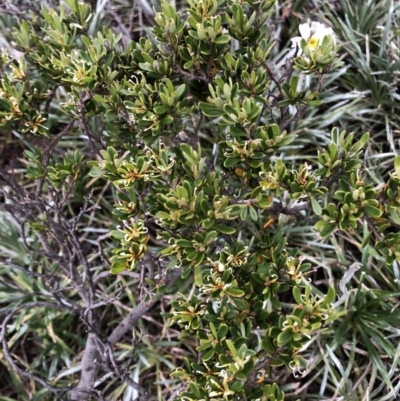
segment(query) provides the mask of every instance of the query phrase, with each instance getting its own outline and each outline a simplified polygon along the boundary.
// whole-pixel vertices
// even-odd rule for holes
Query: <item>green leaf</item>
[[[295,300],[299,305],[303,304],[303,302],[301,298],[301,293],[299,287],[295,286],[293,289],[293,296]]]
[[[109,236],[115,239],[120,240],[124,239],[125,235],[125,233],[121,231],[117,230],[112,230],[109,235],[111,235]]]
[[[177,245],[184,248],[193,248],[193,244],[192,241],[191,241],[184,239],[178,239],[176,242]]]
[[[118,274],[124,271],[125,271],[125,263],[114,263],[110,271],[112,275],[113,274]]]
[[[205,116],[213,118],[218,117],[219,117],[225,114],[223,110],[219,110],[216,106],[208,103],[200,102],[199,105],[199,107]]]
[[[220,340],[221,340],[226,337],[227,334],[229,330],[229,327],[225,324],[221,324],[218,328],[217,334],[217,338]]]
[[[187,70],[188,70],[193,67],[193,66],[195,62],[194,60],[190,60],[186,62],[183,66],[184,69]]]
[[[400,225],[400,217],[398,213],[392,209],[391,211],[390,209],[390,219],[395,223],[399,225]]]
[[[170,108],[165,105],[160,105],[162,106],[158,106],[154,107],[154,110],[156,114],[160,115],[168,112]]]
[[[82,34],[81,39],[82,41],[87,48],[91,48],[92,46],[92,44],[89,38],[83,35]]]
[[[379,218],[382,214],[382,212],[379,208],[372,206],[368,205],[364,207],[364,211],[371,217],[375,218]]]
[[[276,309],[280,310],[282,309],[282,305],[279,300],[275,297],[272,297],[270,300],[272,304]]]
[[[334,301],[336,294],[336,293],[333,287],[329,287],[328,290],[327,295],[326,295],[322,304],[323,307],[329,307],[332,302]]]
[[[237,230],[233,227],[226,226],[217,224],[215,224],[211,227],[214,229],[224,234],[226,234],[230,235],[235,233],[236,231]]]
[[[215,326],[213,323],[210,323],[210,329],[214,337],[217,338],[218,336]]]
[[[291,332],[292,331],[286,330],[284,331],[278,335],[277,339],[277,343],[280,347],[286,344],[291,341],[293,337],[293,333]]]
[[[322,228],[320,232],[320,236],[323,238],[327,237],[333,233],[337,228],[337,225],[334,223],[326,223]]]
[[[228,157],[224,162],[224,166],[228,168],[232,167],[241,161],[241,159],[240,158],[232,157]]]
[[[275,350],[276,347],[274,346],[272,338],[267,335],[262,341],[261,344],[262,348],[268,353],[270,353],[272,354]]]
[[[400,155],[397,155],[395,158],[394,163],[394,167],[397,178],[400,179]]]
[[[163,118],[161,121],[162,124],[167,125],[172,124],[174,120],[175,119],[171,116],[166,116],[168,117]]]
[[[213,358],[215,354],[216,350],[214,348],[210,348],[203,356],[202,354],[202,361],[206,362]]]
[[[293,93],[296,93],[297,91],[299,79],[299,77],[295,75],[293,75],[290,81],[290,88]]]
[[[233,297],[243,297],[245,295],[244,291],[237,288],[234,288],[228,287],[225,292],[226,292],[227,295]]]
[[[214,43],[219,44],[225,44],[229,42],[231,38],[229,35],[223,35],[221,36],[220,36],[214,39]]]
[[[211,231],[209,232],[208,232],[204,239],[203,244],[208,245],[212,243],[216,238],[218,235],[216,231]]]
[[[232,341],[230,340],[226,340],[226,344],[228,347],[228,348],[232,354],[232,357],[235,358],[238,356],[237,350],[236,349]]]
[[[368,142],[370,137],[370,134],[368,133],[364,133],[359,142],[361,146],[362,149]]]
[[[312,208],[315,214],[317,215],[321,215],[322,213],[322,209],[318,202],[314,197],[310,197],[311,203]]]
[[[201,287],[203,284],[203,279],[201,267],[198,265],[197,264],[194,268],[194,280],[197,287]]]
[[[256,210],[251,206],[250,205],[249,210],[250,217],[254,222],[258,221],[258,215]]]
[[[365,237],[362,242],[361,247],[361,248],[365,248],[369,243],[370,239],[372,235],[372,231],[370,231]]]
[[[200,252],[194,251],[190,253],[189,253],[186,258],[188,261],[192,261],[196,259],[200,256]]]
[[[192,382],[189,382],[189,386],[190,390],[194,395],[198,399],[200,399],[201,395],[199,388],[196,383]]]

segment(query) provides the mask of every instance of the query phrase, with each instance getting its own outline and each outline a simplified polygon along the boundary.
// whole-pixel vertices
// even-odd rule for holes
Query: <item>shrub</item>
[[[188,0],[187,16],[163,1],[150,36],[120,46],[121,37],[106,27],[94,37],[88,34],[92,16],[90,6],[67,0],[69,11],[42,8],[41,15],[20,23],[13,34],[17,49],[24,54],[17,60],[3,53],[0,95],[2,130],[17,130],[25,144],[26,171],[23,177],[15,168],[1,167],[4,182],[2,209],[11,215],[27,250],[34,254],[36,263],[2,258],[2,264],[39,279],[41,284],[31,287],[40,294],[32,303],[22,302],[6,313],[2,331],[4,355],[17,373],[28,377],[61,398],[70,388],[62,387],[41,372],[31,372],[20,366],[8,348],[6,333],[14,316],[24,309],[45,307],[63,310],[67,316],[78,316],[88,331],[79,383],[71,392],[72,400],[102,396],[94,387],[101,368],[124,381],[143,397],[149,392],[130,377],[129,367],[119,366],[113,348],[151,306],[165,294],[177,292],[177,283],[183,287],[164,316],[180,330],[180,339],[195,347],[196,357],[186,358],[170,375],[182,384],[173,395],[175,400],[284,400],[279,378],[288,373],[301,374],[308,365],[301,353],[317,334],[345,313],[338,308],[349,298],[345,285],[366,260],[355,260],[341,280],[339,301],[332,286],[316,288],[308,277],[316,270],[315,256],[296,246],[287,228],[297,227],[319,243],[343,233],[362,238],[361,252],[368,248],[369,256],[390,265],[400,260],[399,202],[400,156],[396,157],[392,171],[378,186],[364,169],[363,152],[370,145],[368,132],[360,136],[333,128],[326,148],[292,163],[288,151],[308,147],[290,128],[311,108],[318,108],[325,75],[341,66],[334,34],[320,25],[303,25],[294,48],[278,70],[271,61],[274,43],[269,22],[274,8],[274,0],[216,2],[209,0]],[[98,310],[116,301],[121,296],[103,300],[95,271],[98,263],[115,275],[139,272],[140,304],[115,326],[103,332],[105,324]],[[98,215],[98,230],[105,234],[97,238],[95,229],[89,230],[89,250],[85,249],[84,229]],[[57,144],[67,136],[74,136],[79,149],[65,151]],[[107,192],[107,202],[100,191],[94,203],[94,193],[103,186]],[[106,248],[103,244],[109,237],[113,239]],[[106,211],[99,215],[99,203]]]

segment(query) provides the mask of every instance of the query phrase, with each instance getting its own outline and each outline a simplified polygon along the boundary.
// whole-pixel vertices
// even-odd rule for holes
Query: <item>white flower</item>
[[[336,43],[335,35],[331,27],[326,27],[323,23],[316,22],[312,22],[310,26],[309,23],[306,23],[299,25],[299,29],[301,36],[298,36],[291,39],[292,43],[292,47],[298,48],[299,50],[297,55],[301,55],[302,53],[300,42],[303,39],[305,39],[307,43],[307,47],[312,51],[313,51],[321,44],[324,37],[327,36],[331,36],[334,44]]]

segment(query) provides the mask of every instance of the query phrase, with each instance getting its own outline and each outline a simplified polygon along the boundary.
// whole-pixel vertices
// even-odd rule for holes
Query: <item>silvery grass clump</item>
[[[338,301],[333,286],[322,292],[311,285],[310,275],[316,268],[307,258],[307,249],[298,249],[286,234],[285,226],[312,223],[316,242],[342,232],[363,235],[363,246],[375,249],[371,255],[389,263],[400,260],[400,236],[393,228],[399,224],[400,157],[395,160],[394,170],[380,186],[373,186],[363,168],[362,154],[370,139],[367,133],[356,139],[355,134],[333,128],[328,146],[317,153],[317,166],[306,159],[294,166],[284,159],[287,148],[297,143],[296,135],[290,132],[291,124],[303,118],[310,108],[318,107],[325,74],[340,66],[339,49],[333,30],[317,22],[299,25],[300,36],[292,39],[293,47],[282,70],[276,70],[270,60],[274,43],[269,23],[275,1],[217,2],[210,0],[190,0],[184,13],[178,13],[170,3],[163,2],[151,35],[121,47],[120,36],[105,28],[93,38],[87,32],[92,16],[90,7],[68,0],[69,11],[42,10],[42,16],[21,24],[14,32],[16,47],[25,54],[17,61],[4,54],[0,95],[0,124],[26,135],[52,141],[49,105],[56,105],[68,125],[60,136],[74,132],[91,143],[99,156],[93,161],[77,150],[60,158],[53,147],[34,147],[26,151],[27,179],[32,180],[36,196],[61,198],[59,213],[75,188],[88,174],[96,182],[113,185],[115,193],[112,215],[114,227],[107,232],[114,241],[111,254],[101,256],[114,275],[137,271],[150,274],[143,282],[142,311],[171,289],[169,277],[178,271],[182,281],[193,281],[193,290],[177,295],[165,316],[180,329],[181,339],[194,346],[198,358],[185,360],[170,375],[180,383],[175,400],[284,400],[284,393],[279,386],[281,376],[293,371],[296,378],[308,367],[302,353],[315,335],[343,312],[338,309],[349,294],[345,291],[349,275],[342,282]],[[48,214],[53,204],[49,201],[35,216],[16,209],[45,247],[55,247],[55,255],[64,255],[69,250],[61,243],[55,217]],[[90,363],[88,355],[105,358],[106,353],[90,353],[102,340],[102,322],[89,301],[81,317],[90,329],[83,361]],[[81,378],[71,398],[85,399],[98,375],[99,368],[82,370]],[[90,264],[85,265],[81,281],[65,267],[65,273],[79,290],[88,286],[89,299],[96,291],[90,276]],[[107,347],[115,345],[117,336],[110,335]],[[138,384],[130,383],[142,396],[147,396]],[[114,374],[125,378],[113,364]],[[304,74],[313,76],[313,80],[302,80]],[[59,391],[56,385],[49,385],[53,393]]]

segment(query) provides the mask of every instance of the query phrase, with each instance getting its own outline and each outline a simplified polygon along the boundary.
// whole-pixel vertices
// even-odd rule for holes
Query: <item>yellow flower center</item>
[[[318,43],[318,39],[315,37],[311,37],[308,41],[307,45],[310,49],[314,49],[317,45]]]

